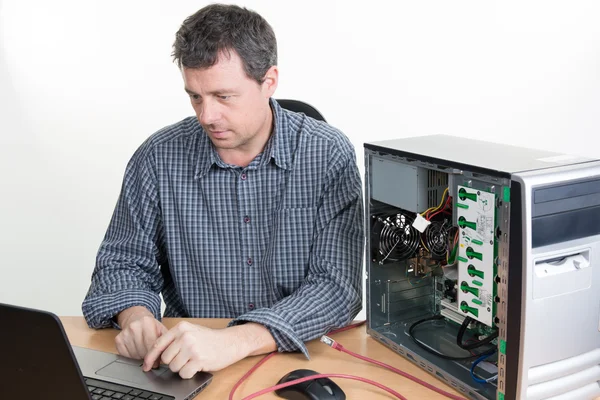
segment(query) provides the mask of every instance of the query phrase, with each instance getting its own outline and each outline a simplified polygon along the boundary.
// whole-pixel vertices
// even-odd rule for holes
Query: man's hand
[[[123,311],[118,315],[118,322],[122,329],[115,339],[117,350],[123,356],[136,359],[143,359],[152,348],[158,338],[169,331],[164,325],[154,318],[153,314],[144,307],[135,306]],[[159,359],[152,365],[153,369],[159,366]]]
[[[170,369],[185,379],[192,378],[198,371],[218,371],[250,355],[255,355],[273,351],[277,348],[269,331],[262,325],[250,323],[223,329],[213,329],[184,322],[180,323],[159,338],[144,359],[143,370],[147,371],[161,359],[164,364],[168,364]]]

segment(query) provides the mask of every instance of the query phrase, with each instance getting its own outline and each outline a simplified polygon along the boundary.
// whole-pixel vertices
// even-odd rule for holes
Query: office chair
[[[320,121],[327,122],[323,116],[317,109],[310,105],[304,102],[296,100],[282,99],[277,99],[277,101],[281,107],[294,112],[299,112],[303,113],[308,116]]]

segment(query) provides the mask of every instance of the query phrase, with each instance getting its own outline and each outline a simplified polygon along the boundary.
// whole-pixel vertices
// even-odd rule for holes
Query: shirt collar
[[[280,168],[286,170],[291,167],[291,156],[292,152],[291,145],[291,130],[287,114],[275,99],[271,98],[270,104],[273,115],[274,127],[273,132],[267,143],[263,152],[263,158],[265,163],[273,159],[276,165]],[[195,172],[195,177],[200,178],[204,176],[214,164],[218,165],[222,167],[226,167],[218,155],[212,143],[202,127],[196,119],[198,126],[198,131],[196,135],[195,146],[197,150],[198,156]],[[267,153],[269,157],[264,157]]]

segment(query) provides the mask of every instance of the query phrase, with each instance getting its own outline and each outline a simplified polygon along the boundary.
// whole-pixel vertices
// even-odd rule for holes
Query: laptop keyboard
[[[89,378],[84,378],[92,399],[95,400],[169,400],[175,400],[175,397],[155,393],[141,390],[117,384],[97,380]]]

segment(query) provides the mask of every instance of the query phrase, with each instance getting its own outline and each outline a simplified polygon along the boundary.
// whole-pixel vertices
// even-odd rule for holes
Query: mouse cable
[[[383,367],[392,371],[421,385],[446,397],[455,400],[465,400],[464,398],[450,393],[436,387],[416,377],[390,365],[384,363],[355,353],[345,348],[339,343],[327,336],[323,336],[321,339],[322,342],[336,350],[343,352],[360,359],[377,365]]]
[[[319,374],[297,379],[271,387],[262,390],[245,397],[241,400],[249,400],[267,393],[287,387],[305,382],[322,378],[339,378],[356,380],[370,384],[382,389],[402,400],[406,400],[408,399],[394,390],[384,385],[366,378],[355,376],[354,375],[327,373],[329,374]]]
[[[278,353],[277,352],[273,352],[268,354],[264,357],[256,364],[243,375],[234,386],[231,391],[229,396],[229,400],[233,400],[233,397],[236,391],[241,384],[255,371],[263,364]],[[346,326],[329,332],[329,334],[334,334],[342,332],[351,329],[359,327],[365,324],[366,320],[360,321]]]

